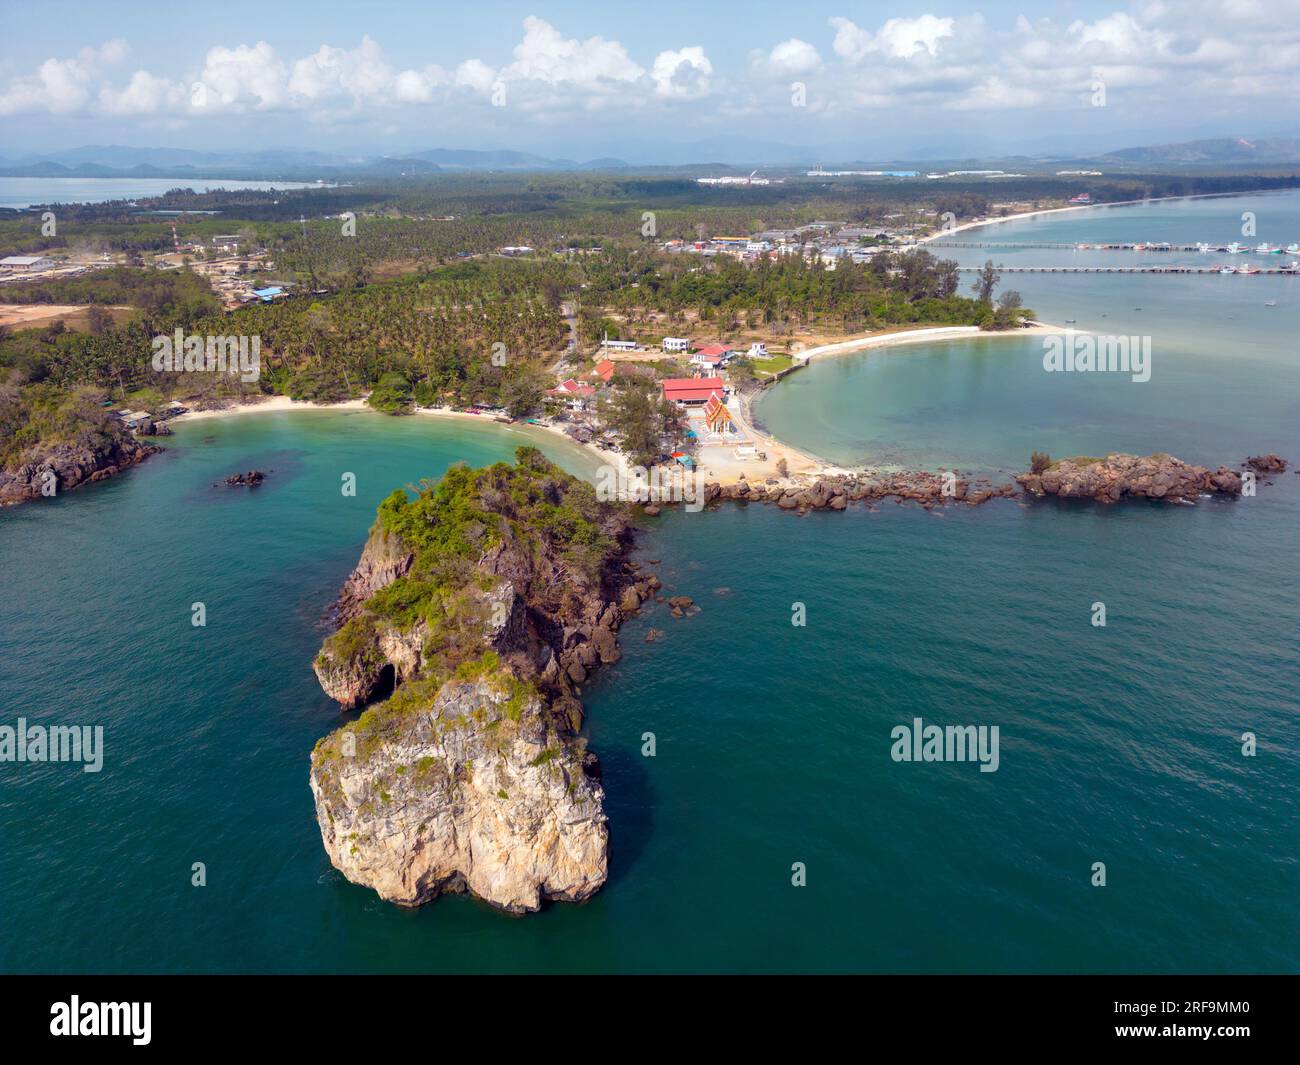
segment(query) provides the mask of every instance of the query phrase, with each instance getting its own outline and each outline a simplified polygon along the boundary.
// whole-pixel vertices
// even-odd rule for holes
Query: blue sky
[[[1086,3],[832,3],[778,1],[634,4],[558,2],[242,2],[181,6],[52,2],[41,5],[6,3],[0,54],[0,158],[94,143],[224,149],[311,148],[340,154],[407,151],[433,147],[516,148],[576,159],[611,154],[639,161],[680,156],[692,144],[794,144],[842,158],[926,157],[1019,151],[1081,152],[1202,136],[1294,134],[1300,126],[1294,102],[1300,59],[1300,0],[1152,0]]]

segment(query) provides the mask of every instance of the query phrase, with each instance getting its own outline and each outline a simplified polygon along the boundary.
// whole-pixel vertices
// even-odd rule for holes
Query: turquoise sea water
[[[459,421],[295,411],[180,425],[167,450],[124,477],[0,516],[0,721],[104,724],[107,758],[99,775],[67,765],[0,765],[0,969],[7,971],[473,971],[1292,972],[1297,971],[1300,587],[1294,564],[1300,479],[1288,472],[1254,498],[1188,507],[997,503],[936,514],[901,505],[799,518],[761,505],[666,515],[644,533],[638,555],[703,610],[678,621],[656,606],[623,629],[624,658],[584,691],[592,745],[603,760],[612,843],[611,881],[590,903],[509,919],[466,897],[401,912],[334,873],[321,847],[307,781],[310,747],[341,720],[310,674],[323,611],[356,559],[378,501],[395,486],[440,474],[450,462],[505,459],[524,434]],[[1300,459],[1293,414],[1300,393],[1279,352],[1261,343],[1266,389],[1237,350],[1196,349],[1218,373],[1191,374],[1178,394],[1197,403],[1184,413],[1136,410],[1162,432],[1133,446],[1164,446],[1171,425],[1219,459],[1238,461],[1247,440]],[[971,358],[915,351],[903,368],[931,378],[946,410],[972,430],[971,461],[1017,460],[960,401],[1007,356],[969,344]],[[927,723],[999,726],[1000,767],[892,761],[890,730],[919,716]],[[225,473],[256,467],[275,471],[255,492],[212,487]],[[1216,417],[1202,388],[1266,398]],[[587,457],[548,436],[542,445],[576,473],[591,471]],[[1083,395],[1071,401],[1090,424],[1126,423]],[[940,451],[955,432],[921,437],[916,452]],[[190,886],[194,861],[206,862],[208,887]],[[193,602],[207,604],[207,628],[190,626]],[[1093,862],[1106,863],[1107,887],[1089,885]],[[340,495],[344,472],[357,473],[357,498]],[[1241,756],[1243,732],[1258,736],[1257,757]],[[1096,601],[1107,604],[1107,627],[1089,624]],[[794,862],[806,863],[807,887],[790,885]],[[657,757],[641,757],[643,733],[656,734]],[[807,625],[791,625],[793,605],[804,604]]]

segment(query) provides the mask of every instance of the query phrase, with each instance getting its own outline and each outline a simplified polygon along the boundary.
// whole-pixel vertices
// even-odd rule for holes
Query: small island
[[[598,760],[581,735],[580,687],[600,664],[618,660],[617,628],[659,584],[625,562],[634,531],[625,505],[599,502],[592,486],[563,472],[534,448],[521,447],[516,462],[475,470],[453,466],[437,484],[425,483],[416,499],[398,489],[382,503],[362,555],[335,607],[340,628],[326,640],[313,665],[323,689],[346,710],[366,706],[360,716],[319,741],[312,755],[310,781],[324,845],[334,865],[351,881],[371,887],[391,903],[416,907],[446,892],[466,891],[509,913],[537,911],[545,900],[583,901],[599,889],[607,877],[608,836]]]

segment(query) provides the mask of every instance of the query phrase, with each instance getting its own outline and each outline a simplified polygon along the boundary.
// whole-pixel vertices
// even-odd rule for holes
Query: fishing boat
[[[1280,254],[1282,250],[1278,247],[1272,246],[1266,243],[1260,243],[1255,250],[1256,254]]]
[[[1277,305],[1276,300],[1268,300],[1264,302],[1266,307],[1276,307]]]
[[[1251,275],[1260,273],[1259,269],[1248,264],[1246,264],[1236,270],[1240,274]]]
[[[1300,254],[1300,244],[1294,243],[1289,244],[1285,250],[1287,254]]]
[[[1247,250],[1238,242],[1233,242],[1225,249],[1228,254],[1243,254]]]
[[[1235,268],[1231,266],[1223,266],[1218,271],[1220,275],[1231,275],[1236,272]]]
[[[1199,242],[1196,246],[1198,252],[1203,254],[1210,252],[1210,244],[1203,242]]]

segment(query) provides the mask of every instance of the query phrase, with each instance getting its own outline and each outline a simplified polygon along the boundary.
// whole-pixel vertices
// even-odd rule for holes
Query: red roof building
[[[715,392],[721,394],[725,391],[725,383],[721,377],[708,377],[706,378],[688,378],[664,379],[661,383],[664,399],[684,405],[703,405]]]
[[[615,371],[615,365],[611,360],[605,359],[597,364],[594,371],[595,376],[599,377],[604,383],[609,383]]]

